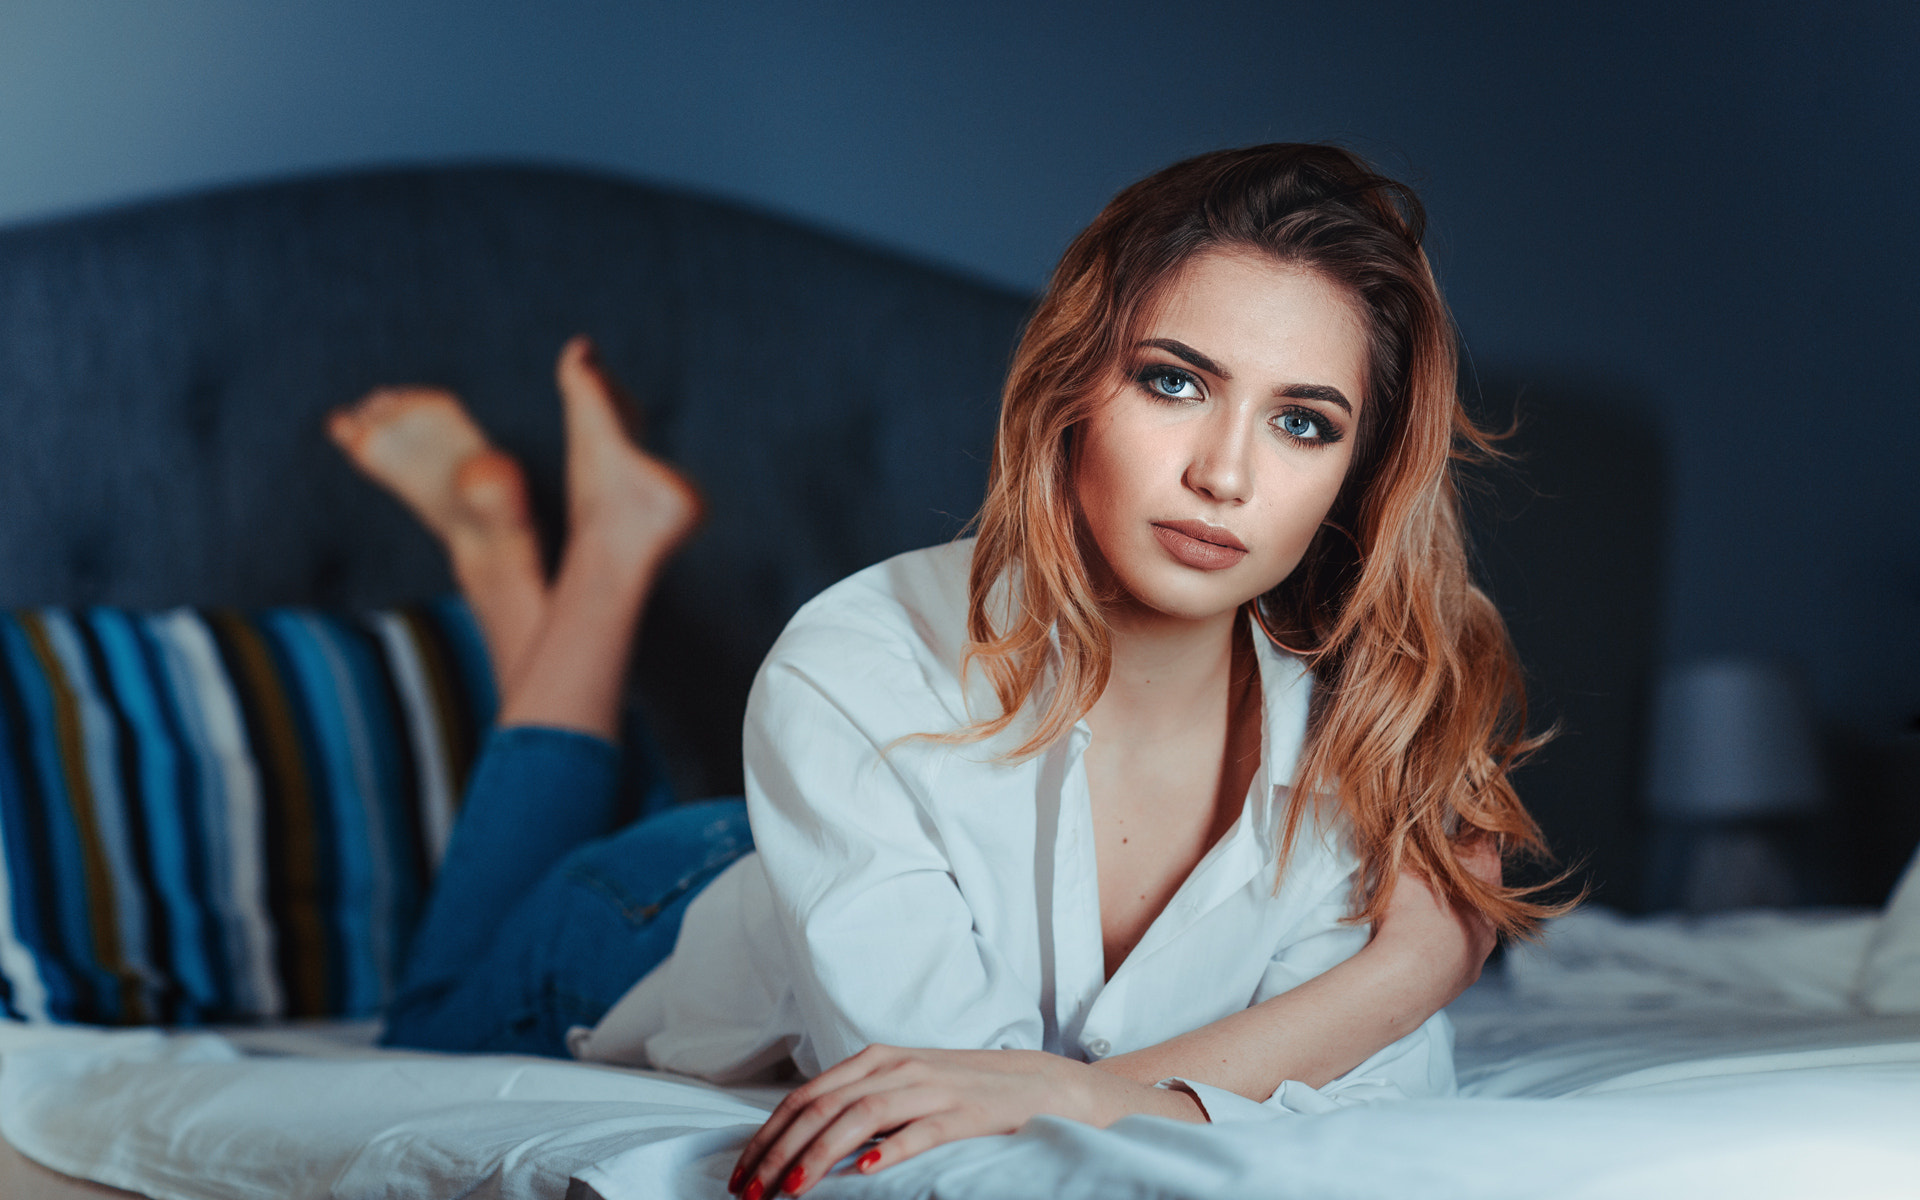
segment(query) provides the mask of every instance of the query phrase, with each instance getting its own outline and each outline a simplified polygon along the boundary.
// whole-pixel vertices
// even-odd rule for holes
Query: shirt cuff
[[[1227,1090],[1179,1077],[1171,1077],[1160,1081],[1155,1086],[1162,1089],[1183,1091],[1191,1095],[1199,1104],[1211,1123],[1273,1119],[1274,1113],[1261,1103]]]

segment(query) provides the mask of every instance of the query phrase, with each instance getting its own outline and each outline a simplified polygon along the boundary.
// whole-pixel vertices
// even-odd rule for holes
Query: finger
[[[739,1191],[749,1176],[754,1174],[768,1148],[789,1130],[796,1118],[819,1099],[871,1077],[874,1073],[898,1062],[901,1054],[894,1048],[874,1045],[864,1049],[787,1094],[743,1148],[730,1178],[729,1189]]]
[[[940,1087],[909,1087],[871,1093],[850,1104],[799,1151],[785,1171],[777,1175],[784,1190],[797,1195],[809,1189],[841,1161],[877,1135],[947,1110],[953,1105],[952,1092]]]
[[[777,1183],[783,1185],[820,1134],[852,1110],[862,1114],[870,1114],[881,1110],[876,1097],[899,1091],[915,1082],[901,1079],[901,1070],[896,1066],[820,1096],[803,1108],[764,1152],[758,1163],[748,1168],[742,1179],[757,1179],[770,1194]],[[845,1154],[886,1126],[873,1125],[840,1153]],[[830,1165],[836,1159],[813,1163],[813,1178]],[[897,1123],[916,1113],[898,1117]]]
[[[737,1183],[764,1152],[767,1146],[782,1133],[800,1111],[820,1096],[865,1077],[894,1059],[890,1047],[871,1045],[791,1091],[784,1097],[743,1148],[733,1178]]]
[[[855,1161],[854,1170],[864,1174],[869,1174],[907,1160],[937,1146],[988,1131],[966,1131],[963,1122],[950,1111],[942,1111],[909,1123],[887,1137]]]

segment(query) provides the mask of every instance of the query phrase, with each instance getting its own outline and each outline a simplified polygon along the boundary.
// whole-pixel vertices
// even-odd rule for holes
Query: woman
[[[805,1190],[848,1153],[871,1172],[954,1138],[1011,1130],[1044,1112],[1104,1125],[1132,1112],[1221,1121],[1452,1089],[1450,1034],[1439,1009],[1475,977],[1496,932],[1521,933],[1549,909],[1499,881],[1500,852],[1540,848],[1506,775],[1526,743],[1519,678],[1501,620],[1468,578],[1450,464],[1457,447],[1487,451],[1455,397],[1452,329],[1422,251],[1416,198],[1339,148],[1274,144],[1179,163],[1122,192],[1068,250],[1022,341],[1008,383],[978,538],[901,556],[845,580],[801,609],[767,659],[750,698],[745,743],[751,842],[737,802],[680,807],[612,835],[622,668],[653,576],[698,519],[693,489],[627,438],[612,388],[580,340],[562,352],[570,526],[557,577],[545,586],[518,474],[443,392],[380,392],[334,420],[335,439],[440,533],[486,634],[505,695],[497,729],[478,767],[387,1032],[399,1044],[573,1054],[740,1081],[791,1063],[807,1077],[745,1146],[731,1185],[749,1197]]]

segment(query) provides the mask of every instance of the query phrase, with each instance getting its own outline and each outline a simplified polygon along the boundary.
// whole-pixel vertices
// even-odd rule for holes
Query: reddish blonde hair
[[[1031,734],[1010,757],[1038,754],[1089,711],[1106,686],[1113,652],[1077,523],[1071,467],[1072,432],[1105,399],[1159,291],[1193,256],[1209,250],[1251,250],[1318,274],[1348,290],[1367,319],[1369,363],[1354,460],[1328,520],[1291,576],[1251,606],[1272,640],[1303,655],[1315,672],[1315,700],[1284,833],[1283,863],[1309,804],[1331,797],[1347,817],[1366,874],[1355,920],[1379,920],[1399,871],[1410,868],[1508,934],[1522,934],[1564,907],[1541,903],[1535,889],[1488,885],[1463,869],[1453,843],[1490,837],[1503,853],[1546,854],[1540,833],[1509,782],[1509,771],[1543,739],[1526,737],[1522,676],[1501,616],[1470,578],[1454,474],[1459,459],[1495,457],[1493,443],[1468,418],[1457,394],[1455,330],[1422,248],[1425,215],[1415,195],[1343,149],[1325,145],[1275,144],[1209,154],[1177,163],[1122,191],[1067,250],[1022,338],[1007,381],[971,571],[967,665],[984,671],[1001,709],[960,733],[967,740],[1001,734],[1031,705]]]

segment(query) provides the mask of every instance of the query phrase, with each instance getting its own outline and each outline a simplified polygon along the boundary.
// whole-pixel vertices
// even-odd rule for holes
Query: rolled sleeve
[[[1228,1090],[1180,1076],[1159,1081],[1156,1087],[1183,1091],[1193,1096],[1213,1123],[1277,1119],[1285,1116],[1327,1114],[1349,1106],[1392,1100],[1449,1095],[1456,1091],[1452,1060],[1452,1026],[1444,1013],[1438,1013],[1409,1035],[1390,1044],[1350,1072],[1317,1089],[1298,1080],[1284,1081],[1266,1101],[1256,1101]]]
[[[1212,1123],[1271,1119],[1275,1114],[1267,1105],[1222,1088],[1181,1077],[1172,1077],[1159,1082],[1155,1086],[1162,1089],[1183,1091],[1194,1097]]]

